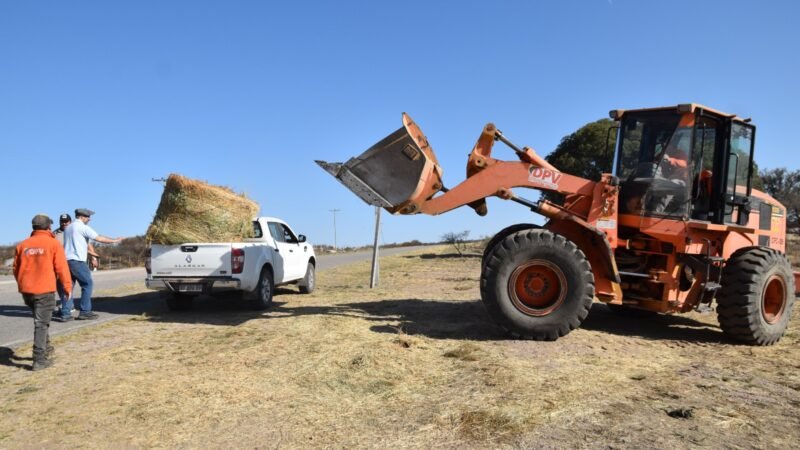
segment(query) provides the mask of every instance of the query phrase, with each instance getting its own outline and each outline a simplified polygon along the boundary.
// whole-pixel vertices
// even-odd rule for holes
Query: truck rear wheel
[[[794,303],[795,291],[794,277],[790,264],[784,255],[773,249],[766,247],[748,247],[737,250],[730,258],[723,269],[721,289],[717,297],[717,306],[718,319],[723,332],[735,339],[755,345],[772,345],[782,337],[788,325]]]
[[[263,267],[255,291],[252,293],[253,297],[250,301],[250,306],[255,310],[263,310],[269,307],[272,303],[274,288],[274,283],[272,270],[268,267]]]
[[[314,292],[316,279],[315,278],[315,266],[310,261],[307,266],[307,269],[304,277],[299,281],[298,286],[301,293],[308,294]]]
[[[543,229],[525,229],[507,235],[486,255],[481,278],[481,297],[492,319],[515,337],[539,340],[554,340],[579,327],[588,314],[594,295],[594,278],[590,265],[582,251],[572,242],[562,236]]]
[[[170,292],[166,297],[166,301],[169,311],[186,311],[191,309],[193,303],[194,297],[190,295],[185,294],[176,292]]]

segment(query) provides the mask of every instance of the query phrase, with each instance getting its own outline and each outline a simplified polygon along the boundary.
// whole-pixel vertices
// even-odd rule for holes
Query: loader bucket
[[[382,207],[392,213],[413,214],[419,211],[420,205],[442,189],[442,171],[425,136],[408,115],[404,113],[402,127],[368,149],[362,154],[343,163],[330,163],[322,161],[315,162],[328,172],[369,205]]]

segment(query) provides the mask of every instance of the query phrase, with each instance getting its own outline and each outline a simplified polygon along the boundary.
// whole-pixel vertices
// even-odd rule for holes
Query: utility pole
[[[380,229],[380,223],[381,207],[376,206],[375,209],[376,222],[375,223],[375,232],[373,249],[372,264],[371,278],[370,283],[370,288],[374,288],[378,285],[379,277],[378,252],[378,245]]]
[[[336,223],[336,213],[342,210],[339,209],[331,209],[333,210],[328,210],[333,213],[334,236],[334,250],[336,251],[338,248],[337,242]]]

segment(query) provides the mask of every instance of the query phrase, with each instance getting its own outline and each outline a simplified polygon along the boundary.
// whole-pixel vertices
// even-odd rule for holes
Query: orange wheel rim
[[[782,316],[786,305],[786,286],[783,279],[779,275],[774,275],[767,280],[762,297],[762,314],[765,321],[770,324],[778,322]]]
[[[566,278],[562,270],[551,262],[543,260],[531,260],[521,265],[515,269],[510,278],[508,284],[509,295],[515,307],[526,315],[537,316],[545,316],[558,309],[565,299],[567,290]]]

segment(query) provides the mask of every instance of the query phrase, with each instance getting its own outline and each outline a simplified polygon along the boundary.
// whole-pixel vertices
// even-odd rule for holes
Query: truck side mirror
[[[299,243],[303,243],[306,242],[307,239],[305,235],[301,234],[299,235],[298,236],[298,241]]]

